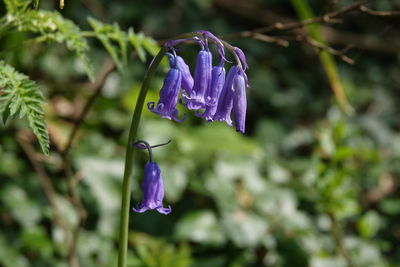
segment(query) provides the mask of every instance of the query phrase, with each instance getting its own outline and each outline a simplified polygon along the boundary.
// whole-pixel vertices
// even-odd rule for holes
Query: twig
[[[69,262],[71,267],[79,267],[79,262],[77,258],[72,255],[76,255],[76,251],[79,234],[87,218],[87,214],[86,210],[83,205],[78,193],[77,189],[77,185],[80,179],[79,180],[80,174],[72,175],[72,171],[68,160],[64,160],[64,169],[66,176],[68,185],[68,189],[71,196],[68,200],[74,206],[78,213],[79,220],[77,225],[72,232],[71,240],[69,248]]]
[[[358,9],[363,5],[372,0],[360,0],[353,4],[339,9],[335,11],[327,13],[321,16],[315,17],[301,21],[284,23],[278,22],[268,26],[255,29],[248,31],[244,31],[237,33],[229,35],[223,36],[224,39],[228,39],[252,37],[254,33],[265,33],[270,32],[276,30],[292,30],[296,29],[301,28],[310,24],[323,22],[326,23],[336,23],[338,22],[336,18],[342,15]]]
[[[269,43],[274,43],[280,46],[284,47],[288,47],[289,45],[289,41],[282,38],[280,38],[274,37],[259,33],[254,33],[251,37],[255,39]]]
[[[321,30],[323,35],[323,39],[329,43],[333,44],[344,45],[346,46],[350,44],[355,48],[365,50],[383,53],[396,53],[400,47],[400,39],[392,37],[385,40],[380,40],[373,37],[354,33],[340,31],[326,25],[321,25]],[[295,22],[292,18],[280,15],[268,9],[263,9],[252,4],[254,2],[245,0],[237,0],[233,1],[227,0],[215,0],[215,3],[238,14],[249,19],[257,21],[265,25],[271,25],[276,24],[277,21],[284,25]],[[222,36],[227,40],[229,39],[246,38],[252,38],[251,30]],[[305,34],[305,32],[300,29],[293,29],[294,34]]]
[[[332,234],[334,237],[337,249],[339,254],[343,255],[342,256],[345,260],[348,267],[353,267],[355,266],[350,257],[347,250],[346,250],[344,242],[344,238],[342,229],[334,213],[329,211],[328,215],[331,220],[332,226],[331,231],[332,229]]]
[[[354,64],[354,60],[350,58],[343,54],[346,52],[352,47],[350,46],[349,46],[344,49],[340,51],[333,48],[317,41],[308,36],[298,35],[296,39],[299,41],[303,41],[308,44],[320,50],[323,50],[335,56],[337,56],[343,61],[349,64]]]
[[[95,79],[95,83],[91,83],[87,86],[87,89],[94,92],[88,100],[82,110],[73,126],[68,139],[67,144],[64,149],[61,153],[63,156],[67,155],[72,145],[76,135],[84,119],[98,96],[100,95],[103,84],[109,74],[114,70],[116,66],[114,62],[109,58],[107,58],[98,74]]]
[[[68,139],[66,147],[60,152],[63,160],[63,168],[67,182],[70,196],[69,201],[78,213],[79,220],[77,225],[72,232],[71,240],[69,244],[69,263],[71,267],[79,267],[79,262],[76,256],[76,251],[79,234],[82,229],[87,217],[87,213],[78,193],[77,187],[79,180],[79,174],[73,175],[72,169],[68,153],[79,129],[90,109],[101,92],[102,87],[107,77],[116,67],[115,63],[109,58],[107,58],[96,77],[94,83],[89,83],[86,87],[89,91],[94,91],[86,103],[74,124]]]
[[[54,224],[60,227],[64,233],[67,246],[69,248],[71,244],[71,235],[69,231],[67,226],[61,217],[59,208],[58,208],[56,200],[57,194],[45,169],[40,160],[38,160],[37,154],[35,150],[30,143],[26,135],[22,132],[17,134],[17,142],[18,142],[31,163],[34,169],[38,176],[38,179],[48,201],[49,201],[50,205],[53,215]],[[76,259],[76,254],[72,254],[74,255],[69,255],[69,258]]]
[[[258,33],[254,33],[252,37],[254,39],[269,43],[274,43],[280,46],[287,47],[290,45],[290,41],[292,40],[305,43],[320,50],[326,51],[331,54],[338,57],[343,61],[349,64],[354,64],[354,60],[345,55],[346,52],[354,46],[350,45],[346,46],[343,50],[337,50],[332,47],[325,44],[319,42],[306,35],[302,35],[279,37],[280,38],[273,37],[263,34]]]
[[[375,16],[389,17],[390,16],[400,16],[400,11],[377,11],[369,9],[366,6],[362,5],[359,8],[360,11],[367,14]]]

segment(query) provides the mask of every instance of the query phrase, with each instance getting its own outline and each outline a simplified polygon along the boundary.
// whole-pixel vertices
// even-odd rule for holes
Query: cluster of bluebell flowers
[[[164,80],[164,82],[159,94],[160,97],[157,104],[153,102],[148,103],[149,110],[165,118],[181,122],[185,119],[185,115],[179,116],[177,106],[178,103],[182,104],[190,110],[194,110],[196,115],[204,118],[208,121],[224,121],[232,128],[232,121],[231,114],[233,111],[233,119],[235,123],[236,130],[245,133],[246,108],[247,110],[246,89],[248,86],[248,80],[245,71],[248,68],[245,55],[241,49],[232,46],[221,40],[211,33],[206,31],[198,31],[193,33],[190,37],[175,40],[171,40],[165,43],[170,61],[170,68]],[[176,54],[176,46],[186,42],[196,42],[200,46],[193,77],[189,67],[185,62],[184,59]],[[225,49],[229,50],[233,55],[235,62],[226,75],[224,65],[228,61],[225,56]],[[218,54],[217,64],[213,66],[213,56],[209,48],[209,43],[213,43],[216,45]]]
[[[159,99],[157,103],[151,101],[147,105],[149,110],[162,117],[180,122],[184,120],[187,114],[179,115],[177,104],[179,103],[194,111],[196,116],[201,117],[209,121],[225,121],[231,128],[233,124],[231,115],[233,111],[233,119],[237,131],[244,133],[245,127],[247,103],[246,96],[246,90],[248,86],[248,80],[245,72],[248,67],[245,56],[242,50],[232,46],[207,31],[196,31],[183,38],[168,41],[164,44],[167,50],[170,68],[164,79],[163,85],[159,93]],[[145,141],[140,140],[133,144],[136,148],[149,150],[149,161],[144,168],[144,178],[142,184],[143,196],[142,201],[132,210],[140,213],[154,209],[163,214],[170,214],[171,206],[163,207],[164,189],[160,168],[152,159],[152,148],[159,146],[151,146]],[[183,58],[176,54],[176,46],[186,42],[194,42],[200,45],[193,77],[189,67],[185,62]],[[226,75],[225,65],[228,61],[225,56],[225,50],[229,50],[233,54],[234,62]],[[213,67],[213,55],[209,48],[209,43],[215,44],[218,52],[217,64]]]

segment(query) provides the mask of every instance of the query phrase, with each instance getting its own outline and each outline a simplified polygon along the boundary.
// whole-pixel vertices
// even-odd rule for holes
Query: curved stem
[[[119,248],[118,259],[118,267],[126,267],[127,259],[128,243],[129,221],[130,202],[131,194],[131,178],[133,163],[133,158],[134,146],[131,145],[136,138],[140,121],[142,111],[145,99],[151,80],[166,51],[165,47],[162,47],[150,66],[145,76],[136,104],[130,128],[126,151],[124,174],[123,178],[122,193],[120,220]]]
[[[153,162],[152,152],[152,148],[147,141],[141,140],[139,140],[134,143],[134,145],[135,147],[141,149],[146,149],[148,150],[149,158],[149,162]],[[143,143],[143,146],[138,145],[141,143]]]

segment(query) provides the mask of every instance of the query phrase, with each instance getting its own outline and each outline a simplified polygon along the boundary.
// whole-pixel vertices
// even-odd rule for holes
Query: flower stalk
[[[127,261],[130,205],[131,193],[131,179],[135,147],[140,149],[146,147],[149,151],[150,160],[145,167],[144,179],[142,185],[144,191],[143,200],[133,211],[140,212],[156,209],[159,213],[167,214],[171,212],[171,207],[164,208],[162,202],[164,195],[161,172],[156,163],[152,162],[150,145],[143,141],[135,142],[146,95],[152,78],[164,55],[170,56],[170,69],[165,77],[163,86],[160,91],[160,98],[157,104],[153,102],[148,103],[148,109],[164,118],[183,121],[185,117],[177,119],[178,111],[176,107],[178,101],[189,109],[195,110],[197,116],[205,116],[208,121],[219,120],[226,121],[228,125],[232,127],[231,114],[232,108],[235,115],[235,123],[237,131],[244,133],[245,129],[246,105],[246,90],[248,83],[245,71],[247,67],[246,57],[240,48],[234,47],[207,31],[200,30],[195,32],[184,34],[165,42],[159,52],[150,65],[144,79],[136,104],[131,123],[126,150],[125,164],[122,189],[122,194],[120,220],[118,267],[126,267]],[[176,55],[174,46],[183,43],[193,43],[199,44],[201,49],[197,58],[194,80],[191,75],[190,70],[182,58]],[[231,69],[225,81],[224,61],[228,62],[225,57],[225,48],[234,55],[236,63]],[[220,59],[220,64],[216,66],[213,74],[212,61],[212,54],[208,48],[208,41],[215,43]],[[205,109],[205,113],[199,113],[199,109]],[[183,98],[179,99],[181,90]],[[186,100],[184,104],[181,99]],[[146,146],[140,145],[141,142]],[[171,52],[166,54],[167,50]]]
[[[139,95],[137,100],[130,127],[129,135],[126,150],[125,165],[123,179],[121,204],[120,221],[119,246],[118,259],[118,267],[127,267],[127,262],[128,243],[129,223],[130,203],[131,195],[131,179],[133,164],[133,159],[135,147],[131,145],[136,139],[144,103],[151,80],[166,51],[166,47],[162,47],[150,66],[144,78]]]

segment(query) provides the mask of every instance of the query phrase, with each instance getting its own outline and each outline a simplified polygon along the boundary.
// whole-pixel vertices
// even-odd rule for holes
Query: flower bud
[[[235,77],[233,83],[233,105],[234,119],[237,131],[244,133],[245,131],[246,110],[247,106],[246,93],[246,79],[244,75],[243,70],[241,70]]]

